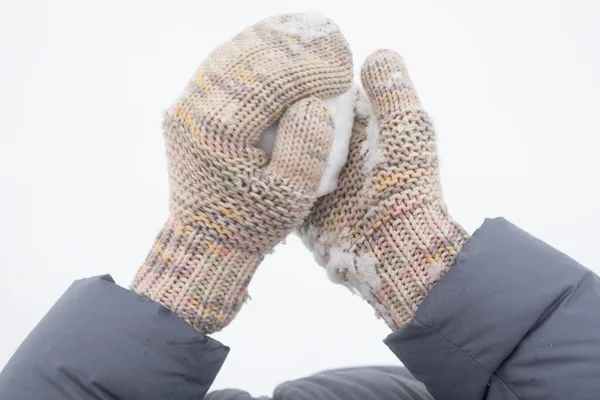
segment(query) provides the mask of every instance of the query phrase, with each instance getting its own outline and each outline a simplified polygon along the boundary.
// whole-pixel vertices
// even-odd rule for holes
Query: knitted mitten
[[[153,248],[134,279],[131,289],[160,303],[177,314],[203,334],[219,331],[233,319],[247,296],[247,286],[257,267],[265,255],[307,216],[311,208],[329,150],[333,128],[331,117],[324,103],[315,97],[333,97],[350,89],[353,74],[349,47],[335,24],[323,17],[303,15],[287,15],[268,19],[249,28],[215,50],[200,67],[180,98],[166,113],[164,123],[171,193],[170,216],[158,236]],[[272,158],[268,160],[264,152],[255,146],[262,132],[282,115]]]
[[[312,250],[318,262],[325,266],[331,278],[363,296],[394,330],[411,320],[419,305],[432,286],[444,276],[453,264],[468,235],[449,215],[443,200],[439,176],[435,137],[431,122],[422,107],[400,56],[390,51],[380,50],[368,57],[362,68],[362,82],[368,98],[359,99],[347,163],[341,173],[337,190],[319,200],[300,230],[300,235]]]

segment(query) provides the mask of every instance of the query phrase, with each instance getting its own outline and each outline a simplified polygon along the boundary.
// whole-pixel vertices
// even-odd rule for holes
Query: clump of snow
[[[354,108],[357,96],[357,89],[354,87],[342,95],[324,100],[328,109],[332,116],[334,124],[334,135],[330,152],[326,165],[317,193],[317,197],[323,196],[332,192],[336,189],[340,172],[347,161],[348,155],[349,145],[354,119]],[[274,147],[278,123],[276,122],[267,128],[263,133],[257,145],[257,147],[265,151],[270,158]]]
[[[337,97],[324,100],[333,118],[335,130],[332,145],[325,169],[317,193],[317,197],[323,196],[334,191],[337,187],[339,175],[348,158],[349,145],[354,121],[354,107],[357,97],[357,92],[355,86],[347,92]]]
[[[360,118],[369,118],[373,114],[371,105],[370,101],[368,97],[362,88],[358,88],[358,94],[355,107],[356,116]]]
[[[359,295],[371,303],[374,299],[374,295],[380,288],[381,280],[377,273],[376,268],[378,260],[372,255],[367,253],[358,255],[358,256],[339,247],[334,247],[330,249],[329,258],[325,268],[331,281],[338,284],[345,286],[354,293]]]
[[[226,105],[222,110],[219,116],[221,121],[226,124],[230,124],[232,121],[234,115],[238,109],[239,106],[238,101],[234,100]]]
[[[329,255],[329,259],[325,267],[326,270],[331,281],[340,284],[344,284],[343,275],[349,275],[354,267],[354,255],[348,252],[339,247],[334,247],[330,249]],[[343,274],[345,270],[346,274]]]
[[[428,278],[430,283],[434,283],[438,281],[443,273],[444,273],[446,267],[443,263],[439,261],[434,261],[436,262],[431,263],[430,268],[428,272]]]
[[[362,279],[371,289],[378,288],[380,284],[380,278],[376,271],[376,266],[378,261],[373,255],[369,253],[359,255],[356,259],[356,269],[357,273]]]
[[[279,31],[298,38],[303,43],[309,43],[318,38],[326,36],[338,30],[338,28],[333,22],[322,15],[317,13],[309,13],[307,14],[297,14],[288,16],[282,21],[276,20],[270,24],[270,27],[275,30]]]
[[[303,227],[296,232],[310,251],[312,252],[315,259],[319,265],[325,267],[329,261],[329,252],[331,247],[335,246],[342,251],[345,251],[349,249],[351,245],[349,241],[345,240],[345,236],[342,236],[342,241],[332,234],[328,233],[319,233],[316,227],[311,225],[307,227]]]
[[[298,234],[312,253],[316,261],[325,269],[330,280],[335,283],[343,285],[355,294],[359,295],[372,304],[377,304],[374,294],[381,289],[381,279],[377,272],[377,265],[380,261],[371,253],[357,254],[351,250],[352,244],[348,239],[349,231],[345,230],[339,235],[328,233],[319,234],[318,230],[313,225],[302,229]],[[385,311],[377,310],[380,314]]]
[[[398,71],[391,75],[390,85],[391,84],[400,84],[405,82],[406,80],[404,75],[402,71]]]

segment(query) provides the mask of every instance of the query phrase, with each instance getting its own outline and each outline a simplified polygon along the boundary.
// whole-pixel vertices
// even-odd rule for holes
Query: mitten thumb
[[[401,56],[393,51],[384,49],[378,50],[369,55],[363,64],[361,75],[363,86],[375,109],[375,111],[381,122],[383,122],[396,114],[411,110],[421,109],[421,104],[411,79],[406,68],[405,63]]]
[[[325,168],[333,139],[334,127],[333,121],[325,103],[321,99],[310,97],[301,100],[292,105],[283,116],[279,123],[273,154],[270,164],[266,167],[266,171],[271,177],[285,179],[296,189],[308,196],[315,195]]]

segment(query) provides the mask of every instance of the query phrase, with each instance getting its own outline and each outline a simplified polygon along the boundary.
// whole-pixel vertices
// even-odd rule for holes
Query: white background
[[[251,23],[271,14],[294,11],[319,11],[337,21],[353,48],[357,72],[364,57],[378,47],[392,48],[403,54],[424,104],[437,126],[445,195],[452,215],[472,232],[485,217],[502,215],[599,272],[597,251],[600,234],[599,185],[600,109],[600,6],[598,1],[414,1],[268,0],[258,1],[108,0],[100,1],[62,0],[48,1],[0,0],[0,8],[0,326],[0,368],[22,340],[74,279],[108,272],[126,287],[146,254],[167,213],[167,183],[163,143],[160,128],[161,117],[210,50]],[[399,363],[380,341],[389,333],[386,326],[375,318],[370,307],[344,289],[331,284],[295,236],[265,260],[251,286],[252,299],[232,325],[216,337],[233,348],[214,387],[243,387],[255,394],[269,394],[277,383],[336,366]]]

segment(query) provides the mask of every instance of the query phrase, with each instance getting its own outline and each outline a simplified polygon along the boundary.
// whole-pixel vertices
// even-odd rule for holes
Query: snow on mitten
[[[333,128],[331,117],[321,98],[340,95],[350,88],[353,74],[349,47],[336,25],[324,17],[305,15],[285,15],[268,19],[249,28],[215,50],[200,67],[180,98],[166,113],[163,125],[168,157],[171,194],[170,215],[131,285],[133,291],[151,298],[174,312],[199,331],[206,334],[220,330],[232,320],[247,297],[247,285],[265,255],[307,216],[313,204],[330,147]],[[282,115],[271,160],[256,145],[262,132]]]
[[[400,56],[391,51],[381,50],[369,56],[363,65],[361,77],[365,91],[357,103],[355,122],[350,144],[348,160],[340,176],[337,190],[318,200],[299,232],[319,263],[324,266],[333,280],[345,285],[365,298],[394,331],[411,320],[419,305],[432,286],[448,272],[469,236],[449,215],[442,197],[435,137],[431,122],[422,107]]]

